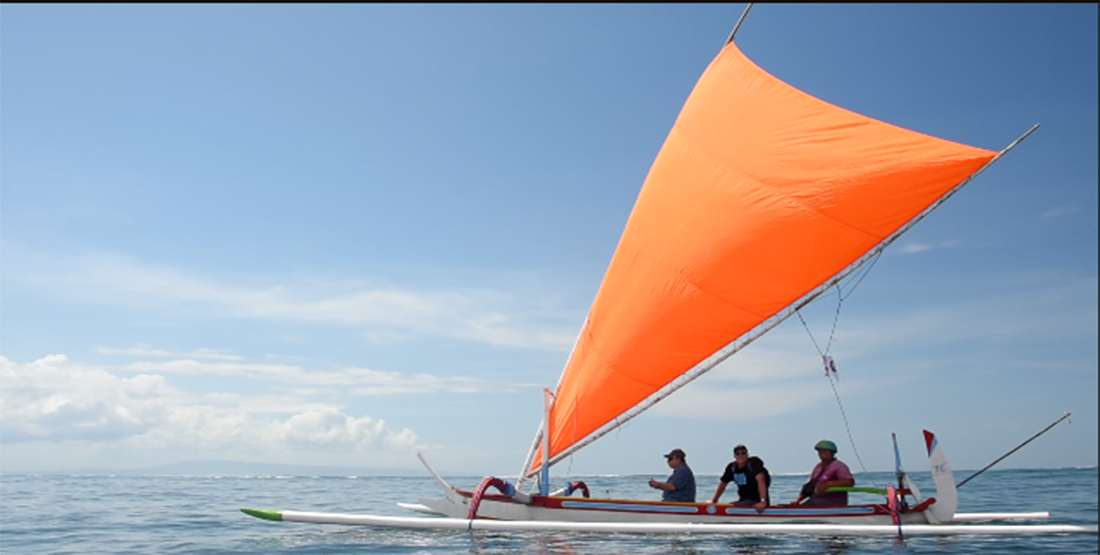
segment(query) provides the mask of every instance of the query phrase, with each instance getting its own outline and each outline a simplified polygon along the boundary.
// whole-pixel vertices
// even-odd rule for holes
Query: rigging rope
[[[824,364],[826,376],[828,378],[839,408],[847,435],[850,444],[863,472],[867,472],[866,466],[862,460],[850,429],[850,425],[838,390],[834,378],[835,368],[832,364],[832,360],[828,354],[828,349],[831,345],[836,326],[836,318],[838,318],[840,306],[843,297],[838,294],[838,305],[834,320],[833,330],[830,334],[829,342],[827,345],[826,351],[822,351],[800,312],[798,314],[799,318],[811,339]]]
[[[859,453],[852,435],[847,417],[838,391],[835,384],[833,377],[831,374],[827,374],[840,410],[848,438],[862,470],[866,474],[868,471]]]
[[[865,267],[855,279],[855,281],[846,293],[842,290],[839,281],[836,285],[837,295],[837,303],[833,321],[826,347],[822,350],[800,311],[796,311],[798,317],[823,361],[826,377],[828,378],[839,408],[849,442],[863,472],[868,473],[867,469],[860,455],[852,434],[840,394],[837,388],[835,379],[836,371],[833,361],[829,354],[834,339],[842,304],[845,299],[853,293],[873,267],[881,255],[881,252],[873,256]]]

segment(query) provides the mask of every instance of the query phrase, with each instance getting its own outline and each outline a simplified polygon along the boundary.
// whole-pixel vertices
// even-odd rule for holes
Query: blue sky
[[[197,459],[416,469],[418,449],[442,469],[479,474],[515,474],[541,416],[541,388],[555,385],[646,173],[687,95],[744,8],[737,5],[320,5],[5,5],[0,8],[0,356],[0,463],[5,471],[143,467]],[[1003,463],[1006,468],[1097,464],[1097,5],[757,5],[737,35],[741,50],[772,74],[828,102],[922,132],[998,151],[1038,121],[1037,132],[889,248],[859,283],[848,281],[831,349],[858,459],[807,329],[794,317],[714,370],[558,467],[561,473],[664,473],[663,452],[682,446],[697,472],[720,472],[735,443],[744,443],[778,472],[806,471],[815,461],[813,442],[833,438],[852,468],[891,469],[890,432],[897,432],[908,469],[924,469],[920,429],[936,430],[956,469],[979,468],[1069,410],[1075,416]],[[803,312],[812,337],[824,345],[830,334],[838,297],[830,294]]]

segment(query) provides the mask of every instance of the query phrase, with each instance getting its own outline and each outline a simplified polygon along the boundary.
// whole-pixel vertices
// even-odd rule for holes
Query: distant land
[[[81,475],[174,476],[430,476],[424,468],[352,467],[303,465],[208,460],[183,462],[142,468],[94,468],[51,470],[11,470],[0,468],[1,474]],[[467,476],[469,473],[439,471],[444,476]]]
[[[423,468],[375,467],[351,467],[208,460],[183,462],[140,468],[90,468],[39,470],[18,469],[11,470],[0,467],[0,474],[15,475],[72,475],[119,476],[321,476],[344,477],[350,476],[365,477],[401,477],[405,476],[426,477],[431,475]],[[437,469],[440,475],[447,477],[483,477],[478,474]],[[1096,465],[1059,467],[1063,469],[1096,469]],[[808,476],[809,472],[775,473],[775,475]],[[954,469],[956,474],[966,476],[974,470]],[[929,474],[926,470],[909,471],[914,475]],[[1051,468],[1037,469],[1015,469],[1010,470],[1051,470]],[[707,473],[697,473],[697,476],[712,476]],[[514,476],[502,476],[507,479],[514,479]],[[990,473],[1003,469],[993,468]]]

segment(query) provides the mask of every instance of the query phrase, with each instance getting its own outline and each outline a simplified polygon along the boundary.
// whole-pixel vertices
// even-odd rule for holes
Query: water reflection
[[[818,552],[828,553],[832,555],[836,555],[847,551],[853,547],[855,543],[852,539],[836,536],[825,536],[820,538],[820,543],[823,547]]]
[[[668,552],[671,553],[683,555],[697,555],[705,552],[700,548],[697,540],[692,540],[685,538],[672,538],[668,544]]]
[[[737,553],[757,555],[771,553],[775,550],[776,539],[764,536],[746,536],[734,539],[729,542],[730,551]]]
[[[518,553],[528,553],[542,555],[575,555],[580,552],[574,546],[585,541],[581,538],[573,538],[566,534],[547,532],[520,532],[504,533],[480,531],[470,531],[467,535],[471,545],[468,553],[477,554]]]

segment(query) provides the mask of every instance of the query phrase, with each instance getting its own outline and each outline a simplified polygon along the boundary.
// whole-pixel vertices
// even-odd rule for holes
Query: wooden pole
[[[975,477],[984,472],[999,462],[1015,452],[1030,442],[1043,434],[1062,421],[1070,417],[1072,413],[1065,412],[1061,417],[1008,452],[957,484],[956,488],[960,487]]]
[[[746,17],[753,4],[754,3],[748,3],[742,14],[739,18],[729,36],[725,44],[728,44],[734,40],[735,35],[742,23]]]

